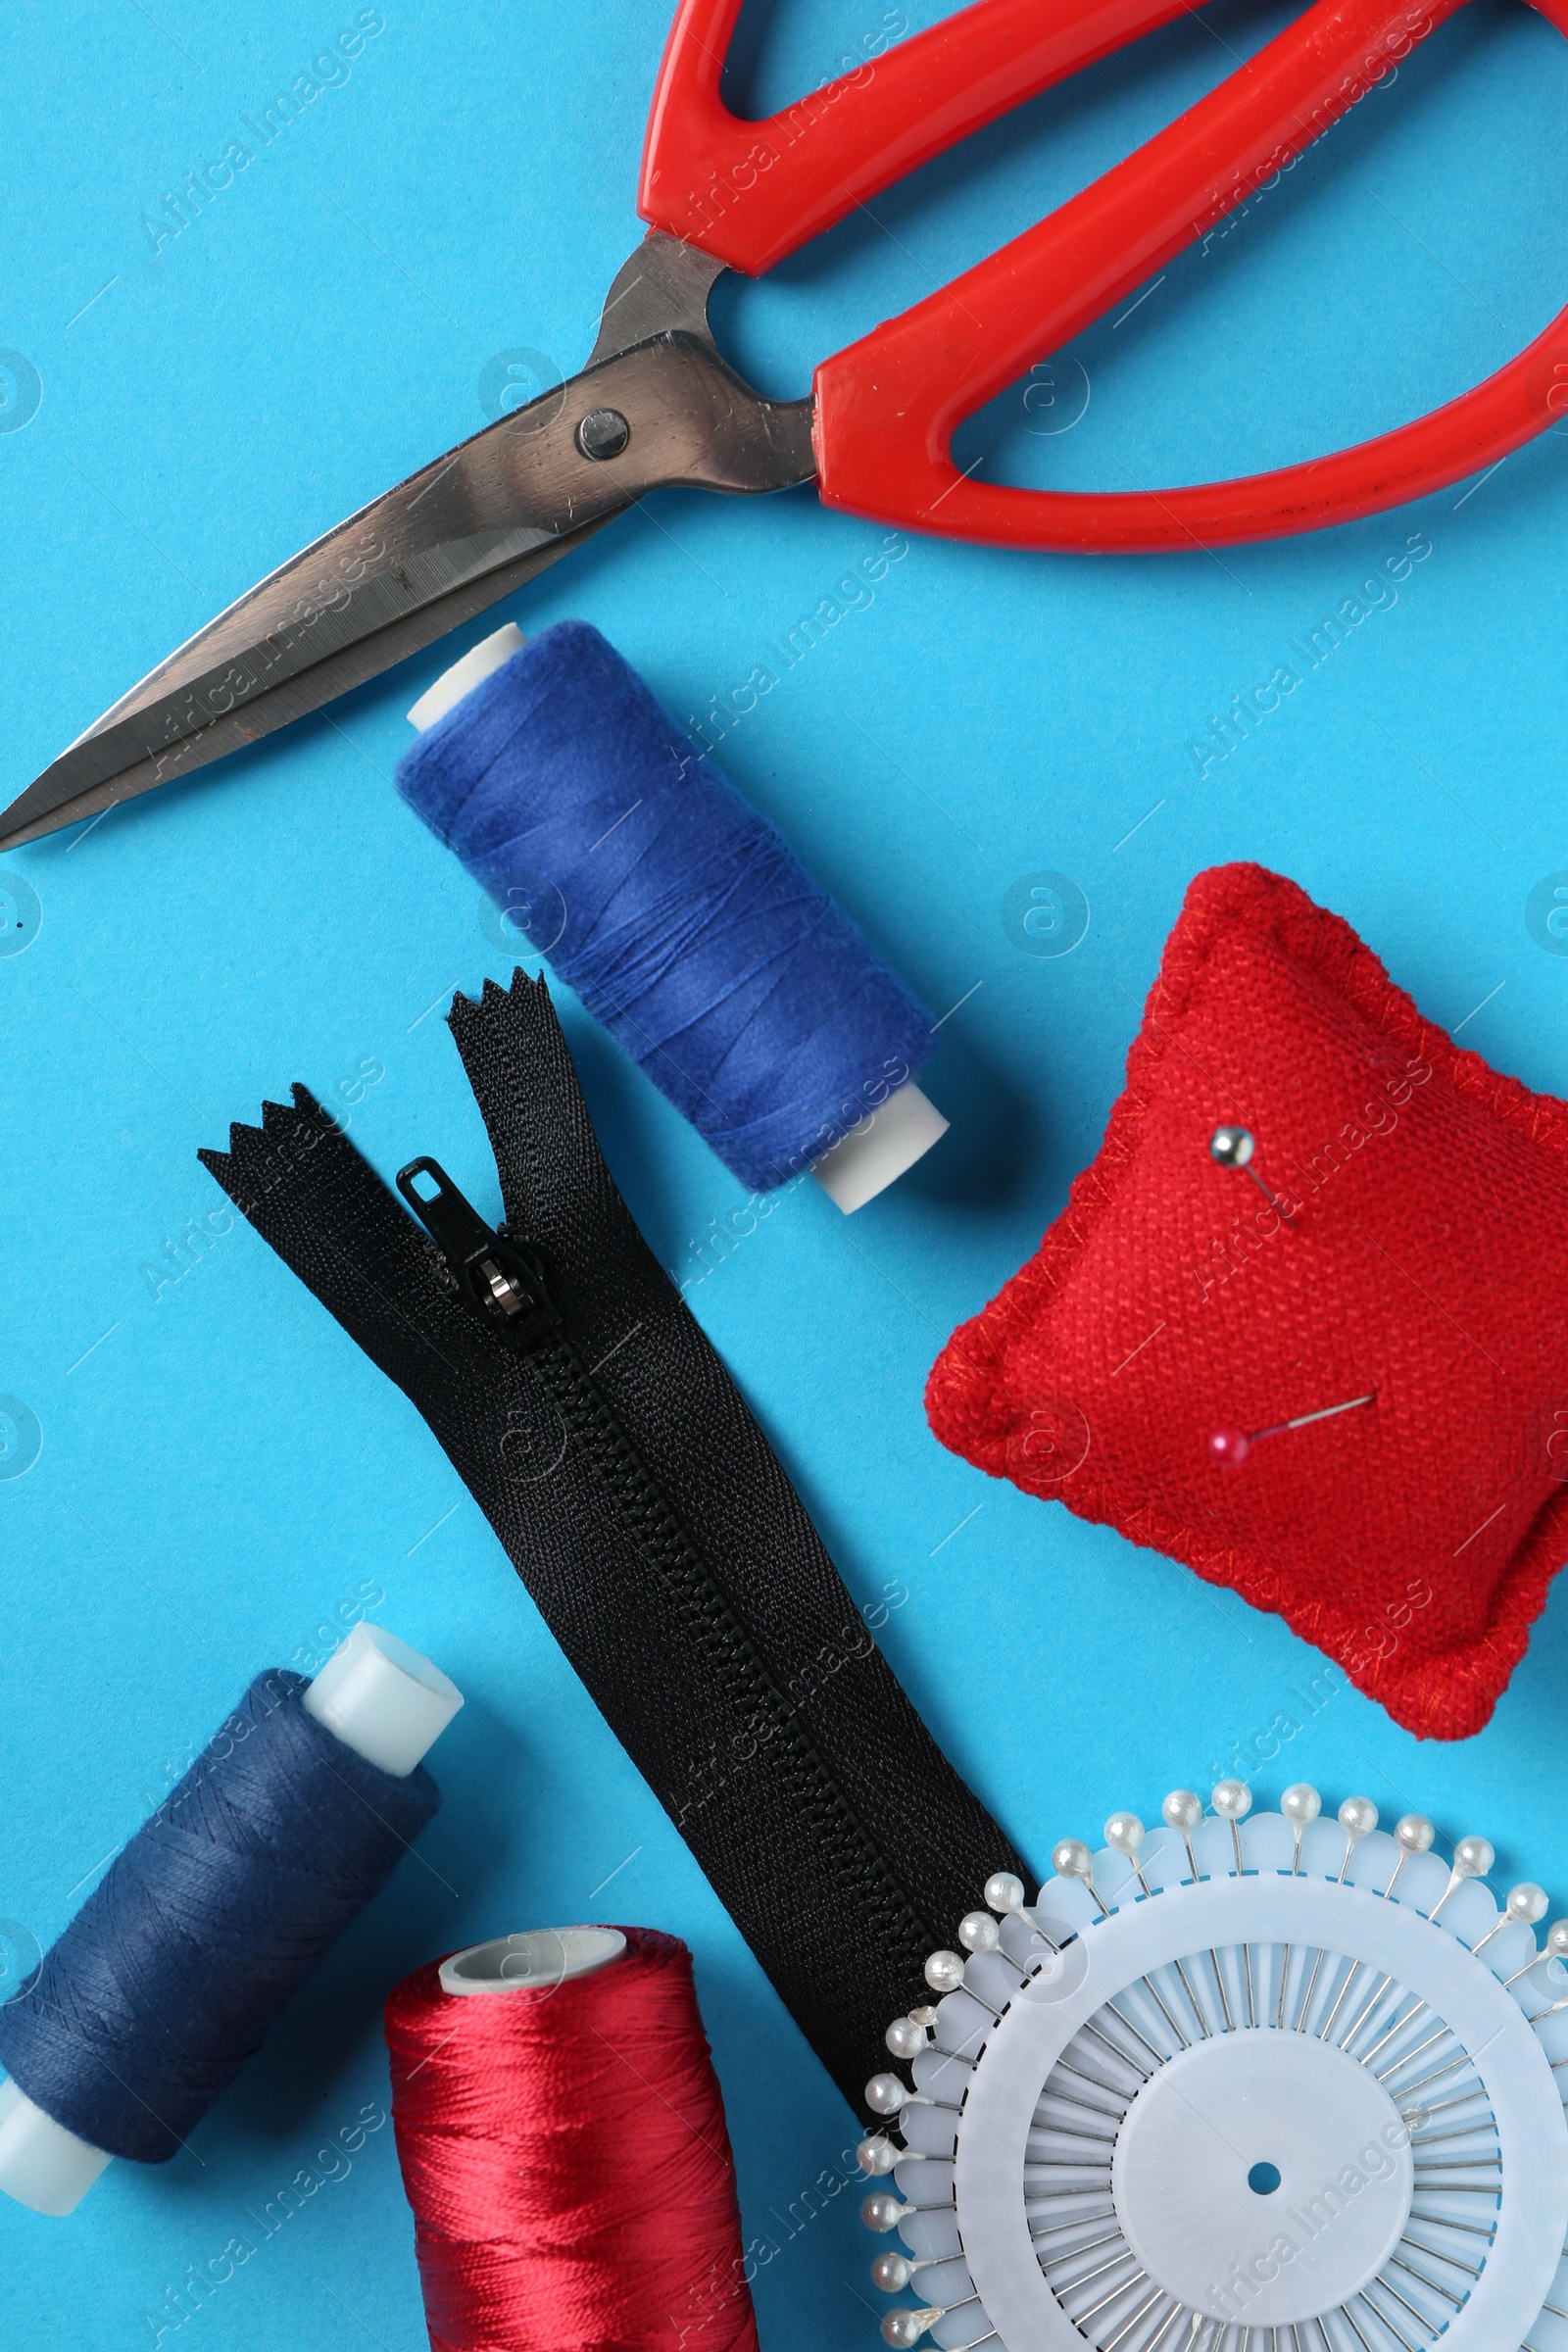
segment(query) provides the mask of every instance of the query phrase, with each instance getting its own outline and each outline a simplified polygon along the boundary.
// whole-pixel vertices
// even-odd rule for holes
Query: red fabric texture
[[[1418,1736],[1459,1740],[1486,1725],[1568,1551],[1568,1368],[1562,1345],[1568,1286],[1568,1105],[1498,1074],[1426,1019],[1348,926],[1289,881],[1252,864],[1231,864],[1198,875],[1168,942],[1103,1143],[1034,1256],[981,1314],[958,1328],[934,1366],[925,1401],[935,1435],[980,1467],[1174,1557],[1286,1621]],[[1221,1427],[1253,1433],[1376,1390],[1374,1405],[1259,1441],[1237,1469],[1211,1462],[1206,1442]],[[1247,1174],[1214,1162],[1209,1138],[1228,1123],[1252,1132],[1256,1169],[1290,1218],[1278,1215]]]

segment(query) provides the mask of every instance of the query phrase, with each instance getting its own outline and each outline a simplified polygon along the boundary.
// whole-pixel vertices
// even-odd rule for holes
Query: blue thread
[[[474,689],[403,757],[396,777],[404,797],[502,906],[523,904],[529,940],[745,1185],[766,1191],[811,1163],[926,1062],[932,1049],[932,1018],[772,829],[664,711],[633,670],[591,624],[567,620],[547,629]]]
[[[49,1952],[30,1992],[0,2009],[0,2060],[34,2105],[100,2151],[147,2162],[167,2161],[256,2049],[270,2023],[344,1928],[363,1910],[440,1804],[436,1784],[422,1767],[398,1779],[360,1756],[301,1707],[306,1679],[279,1669],[255,1680],[235,1712],[152,1819],[143,1825]]]

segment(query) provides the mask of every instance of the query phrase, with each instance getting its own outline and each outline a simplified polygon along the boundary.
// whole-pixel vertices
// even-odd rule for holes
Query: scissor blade
[[[113,711],[57,760],[0,814],[0,851],[95,816],[163,783],[185,776],[322,707],[461,625],[568,553],[624,510],[618,507],[574,531],[561,534],[362,635],[246,700],[242,705],[172,742],[165,750],[138,757],[140,711],[117,722]],[[125,700],[153,691],[175,663],[202,641],[194,638]],[[111,771],[83,787],[77,779],[90,769],[89,757]]]
[[[774,489],[810,476],[809,403],[768,403],[753,393],[698,335],[664,333],[606,360],[434,462],[285,564],[196,635],[109,710],[0,815],[0,849],[38,837],[208,764],[361,684],[512,591],[657,485],[687,483],[736,491]],[[616,411],[630,428],[623,450],[606,461],[587,458],[576,438],[582,417],[602,408]]]

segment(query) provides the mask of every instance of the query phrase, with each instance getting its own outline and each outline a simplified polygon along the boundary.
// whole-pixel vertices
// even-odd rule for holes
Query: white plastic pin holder
[[[948,1132],[949,1122],[911,1079],[901,1086],[811,1165],[809,1173],[844,1214],[853,1213],[890,1187]],[[524,647],[526,639],[514,623],[508,623],[475,646],[436,680],[407,712],[410,722],[422,734],[430,729],[489,675]]]
[[[305,1692],[301,1704],[349,1747],[396,1778],[411,1774],[465,1702],[456,1686],[421,1654],[390,1633],[364,1623],[357,1625]],[[38,2214],[62,2218],[72,2214],[114,2158],[60,2126],[9,2081],[0,2085],[0,2191]]]
[[[925,1970],[935,2003],[892,2022],[886,2043],[910,2072],[878,2074],[865,2089],[871,2113],[899,2127],[862,2142],[861,2167],[887,2182],[864,2199],[862,2220],[898,2240],[871,2265],[877,2286],[917,2296],[883,2319],[887,2344],[1009,2352],[1549,2352],[1568,2343],[1567,1921],[1535,1938],[1547,1902],[1540,1886],[1516,1886],[1501,1910],[1482,1881],[1494,1858],[1485,1838],[1463,1838],[1443,1863],[1425,1818],[1406,1815],[1388,1836],[1365,1797],[1324,1819],[1314,1788],[1288,1788],[1280,1812],[1252,1816],[1245,1784],[1220,1783],[1210,1815],[1193,1791],[1173,1791],[1152,1835],[1130,1813],[1111,1816],[1102,1851],[1067,1838],[1034,1905],[1017,1879],[1003,1873]]]

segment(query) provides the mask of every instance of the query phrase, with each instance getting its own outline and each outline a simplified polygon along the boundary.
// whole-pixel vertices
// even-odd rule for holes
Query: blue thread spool
[[[313,1683],[281,1670],[262,1676],[154,1818],[140,1830],[49,1952],[30,1990],[0,2010],[0,2057],[12,2078],[0,2089],[0,2189],[39,2214],[68,2216],[117,2153],[150,2163],[171,2159],[339,1933],[365,1907],[439,1806],[439,1792],[420,1760],[464,1701],[450,1680],[396,1636],[360,1624]]]
[[[448,670],[408,713],[422,737],[398,765],[399,790],[745,1185],[767,1192],[808,1167],[846,1213],[861,1205],[914,1162],[948,1127],[913,1080],[933,1050],[932,1016],[595,628],[568,620],[529,643],[509,623]]]

